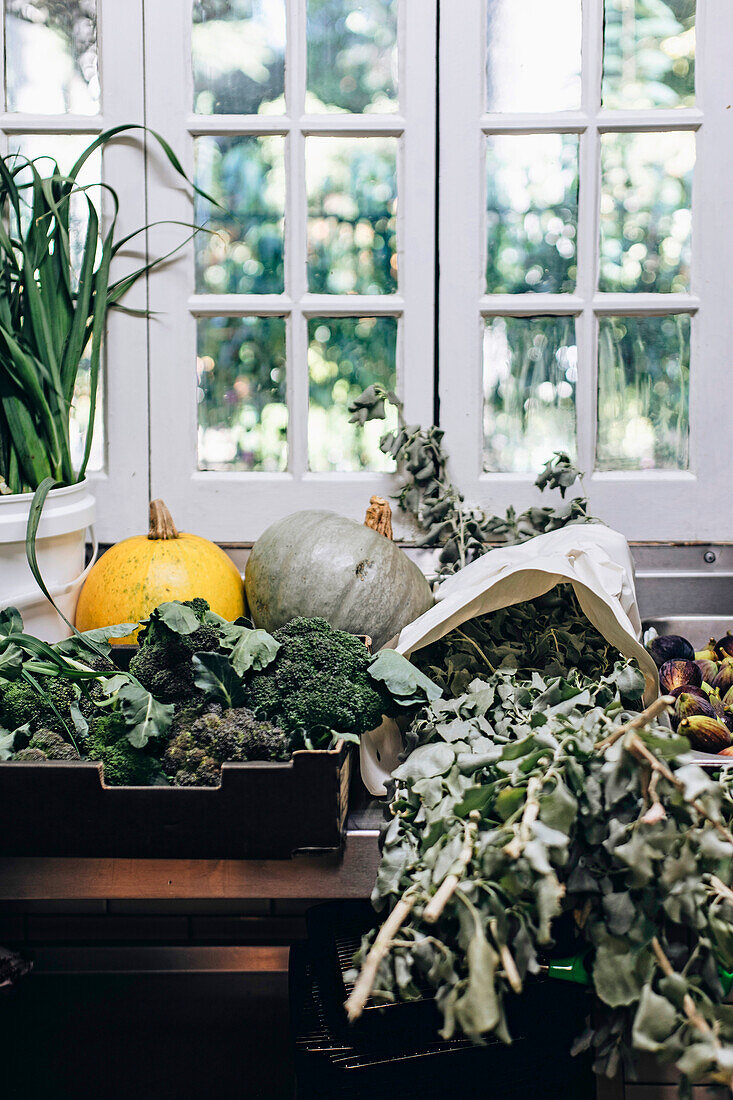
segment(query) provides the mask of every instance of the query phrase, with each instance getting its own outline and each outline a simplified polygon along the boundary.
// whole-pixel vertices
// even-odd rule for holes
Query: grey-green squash
[[[392,540],[390,504],[382,498],[373,497],[364,524],[326,510],[300,511],[272,524],[255,543],[246,566],[245,587],[250,613],[255,625],[271,632],[297,616],[325,618],[334,628],[370,636],[375,652],[434,604],[432,589],[418,566]]]

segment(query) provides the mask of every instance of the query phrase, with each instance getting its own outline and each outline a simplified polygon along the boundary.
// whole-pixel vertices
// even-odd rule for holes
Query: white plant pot
[[[51,490],[46,500],[38,531],[36,545],[38,562],[41,574],[58,607],[69,620],[73,619],[81,586],[96,557],[97,545],[93,529],[95,514],[95,502],[86,480],[75,485]],[[33,494],[0,495],[0,608],[15,606],[23,615],[26,632],[50,642],[62,640],[70,634],[69,629],[40,590],[28,566],[25,550],[26,527]],[[93,555],[85,570],[86,530],[92,528]]]

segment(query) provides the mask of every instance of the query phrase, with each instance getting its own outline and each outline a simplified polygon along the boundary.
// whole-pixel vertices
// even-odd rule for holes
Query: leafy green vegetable
[[[229,658],[223,654],[202,652],[193,655],[194,683],[212,701],[221,703],[226,707],[235,707],[241,705],[244,700],[244,687]]]
[[[155,610],[154,614],[168,629],[177,634],[184,635],[190,635],[201,626],[201,620],[192,607],[179,601],[171,601],[160,604]]]
[[[460,696],[477,676],[485,677],[502,668],[514,668],[519,678],[530,679],[535,671],[546,677],[563,677],[583,676],[596,680],[606,676],[616,676],[614,683],[623,696],[633,699],[640,698],[644,690],[644,677],[634,664],[619,663],[621,656],[590,623],[580,608],[572,586],[563,583],[542,596],[467,621],[430,645],[416,651],[412,656],[413,663],[448,694]],[[547,703],[559,705],[563,700],[548,697]]]
[[[280,648],[280,644],[265,629],[254,629],[244,626],[238,626],[235,633],[230,630],[225,636],[221,643],[223,648],[230,648],[231,652],[230,657],[232,665],[239,676],[243,677],[251,668],[257,671],[264,669],[274,660]]]
[[[391,649],[381,649],[369,666],[369,674],[373,680],[383,683],[398,706],[411,707],[435,700],[441,696],[442,691],[435,683],[404,656]]]
[[[135,748],[144,748],[151,739],[161,739],[167,733],[172,721],[174,710],[174,705],[160,703],[137,683],[129,681],[120,686],[117,694],[120,710],[127,725],[127,738]]]
[[[595,680],[573,670],[556,677],[556,657],[547,650],[549,673],[528,670],[529,654],[520,660],[522,676],[507,667],[476,679],[456,698],[436,700],[417,716],[406,736],[408,754],[393,776],[391,815],[372,899],[378,911],[403,910],[387,955],[379,961],[371,988],[374,999],[412,998],[431,987],[444,1020],[444,1036],[460,1031],[476,1040],[490,1032],[508,1040],[506,997],[521,991],[552,951],[555,929],[572,930],[578,953],[586,957],[596,995],[604,1008],[574,1049],[595,1049],[595,1071],[610,1075],[638,1049],[677,1065],[685,1090],[700,1071],[729,1086],[733,1078],[733,1012],[723,1004],[718,965],[729,968],[733,959],[733,895],[729,887],[733,865],[733,775],[725,770],[715,780],[689,760],[688,746],[666,726],[658,725],[625,711],[620,690],[636,684],[629,662],[621,661]],[[365,963],[373,940],[365,937],[356,963]],[[348,1005],[354,1015],[364,1000]]]
[[[15,738],[15,731],[11,732],[0,728],[0,761],[8,761],[12,756]]]

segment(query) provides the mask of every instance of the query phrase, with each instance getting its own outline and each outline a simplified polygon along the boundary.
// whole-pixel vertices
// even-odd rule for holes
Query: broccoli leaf
[[[111,696],[117,693],[122,686],[130,682],[130,678],[128,674],[120,672],[99,681],[103,694],[107,696]]]
[[[76,732],[83,736],[87,734],[89,730],[89,724],[82,713],[77,702],[70,703],[69,712]]]
[[[194,610],[177,601],[171,601],[159,605],[153,614],[172,631],[177,634],[186,635],[191,634],[202,625]]]
[[[282,646],[268,632],[262,629],[253,629],[241,628],[242,632],[231,653],[230,659],[233,667],[239,676],[243,676],[248,670],[253,669],[259,671],[267,667],[273,660]]]
[[[375,681],[382,682],[398,704],[406,707],[433,701],[443,696],[442,690],[427,676],[413,665],[407,658],[391,649],[381,649],[369,666],[369,674]]]
[[[0,653],[0,680],[4,680],[8,681],[17,679],[21,674],[23,662],[23,653],[13,642],[7,642]]]
[[[119,689],[117,693],[120,708],[128,727],[127,736],[131,744],[137,748],[143,748],[151,739],[164,735],[170,727],[175,709],[173,704],[163,704],[158,701],[138,683],[127,680]]]
[[[12,606],[10,606],[0,611],[0,635],[7,635],[23,633],[24,627],[22,616],[18,609]]]
[[[135,631],[139,623],[123,623],[87,631],[64,640],[53,647],[61,655],[87,657],[91,651],[98,657],[100,648],[108,656],[111,652],[111,646],[108,639],[127,637]]]
[[[194,682],[197,687],[206,692],[212,701],[220,702],[228,709],[242,704],[244,698],[243,686],[229,659],[221,654],[206,652],[202,652],[193,655]]]
[[[10,732],[4,729],[0,728],[0,761],[5,761],[9,760],[12,754],[16,732]]]

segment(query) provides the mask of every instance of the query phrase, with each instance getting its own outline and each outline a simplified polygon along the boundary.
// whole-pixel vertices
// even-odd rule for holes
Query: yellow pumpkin
[[[152,610],[162,602],[204,597],[213,611],[230,621],[244,614],[244,589],[240,573],[226,553],[213,543],[199,536],[177,531],[170,514],[162,500],[150,503],[150,529],[147,535],[130,537],[111,547],[92,568],[81,592],[76,611],[75,624],[78,630],[85,631],[124,622],[138,622],[148,617]],[[137,630],[132,636],[116,640],[121,644],[134,642]]]

